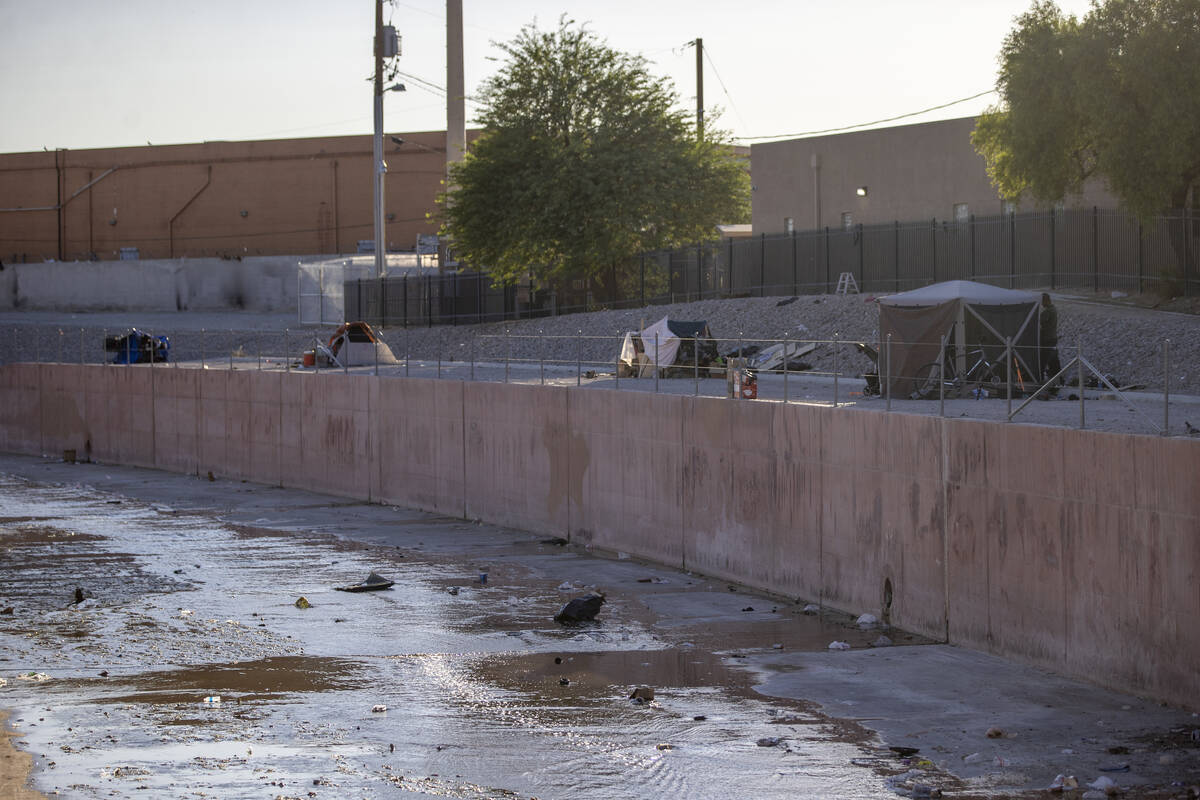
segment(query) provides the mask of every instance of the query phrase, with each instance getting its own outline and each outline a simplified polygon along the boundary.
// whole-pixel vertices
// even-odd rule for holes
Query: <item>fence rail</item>
[[[741,358],[754,377],[754,399],[965,417],[1083,427],[1146,433],[1196,435],[1197,429],[1180,412],[1195,416],[1200,408],[1196,398],[1176,396],[1168,390],[1173,358],[1167,339],[1159,345],[1160,383],[1149,391],[1139,385],[1131,394],[1114,385],[1083,339],[1063,344],[1059,373],[1032,376],[1021,370],[1014,349],[970,357],[988,359],[985,370],[954,375],[953,360],[944,348],[933,363],[946,365],[931,372],[929,363],[902,375],[892,370],[891,349],[904,343],[883,342],[878,353],[864,343],[839,339],[684,339],[678,360],[655,369],[657,342],[642,343],[649,365],[621,362],[622,336],[474,334],[467,341],[439,342],[418,358],[409,347],[409,329],[390,329],[383,338],[395,355],[355,365],[315,358],[309,367],[298,353],[320,350],[324,343],[312,330],[257,333],[247,340],[246,332],[210,330],[172,332],[146,331],[150,345],[123,344],[114,351],[107,330],[61,329],[52,338],[33,328],[4,330],[4,350],[16,355],[0,363],[110,364],[114,369],[220,369],[369,375],[569,386],[715,397],[737,397],[731,377]],[[795,354],[768,368],[755,360],[776,344]],[[157,350],[160,335],[169,342],[169,349]],[[1124,411],[1114,416],[1115,404],[1108,400],[1120,400]],[[1036,399],[1061,402],[1032,403]]]
[[[532,284],[496,287],[484,271],[347,280],[344,289],[345,318],[385,326],[453,325],[547,316],[607,308],[616,309],[739,296],[783,296],[833,292],[842,273],[852,274],[861,292],[892,293],[951,279],[968,279],[1008,288],[1041,288],[1174,295],[1200,294],[1200,274],[1196,218],[1185,212],[1159,217],[1145,224],[1121,211],[1090,208],[966,218],[961,221],[898,222],[755,236],[643,254],[616,276],[616,286],[590,289],[585,282],[555,292]]]

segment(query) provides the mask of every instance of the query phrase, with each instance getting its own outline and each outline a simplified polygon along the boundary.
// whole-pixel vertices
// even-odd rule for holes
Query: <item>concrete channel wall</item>
[[[1117,689],[1196,708],[1200,679],[1200,441],[773,403],[561,388],[344,375],[133,367],[16,364],[0,367],[0,450],[57,456],[71,448],[82,458],[286,486],[510,525],[707,574],[854,613],[886,614],[894,624],[938,639],[999,654]]]

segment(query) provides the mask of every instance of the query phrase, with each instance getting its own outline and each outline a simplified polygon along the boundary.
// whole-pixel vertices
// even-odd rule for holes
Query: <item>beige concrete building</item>
[[[371,135],[261,141],[220,141],[178,145],[0,154],[0,261],[115,259],[136,252],[140,258],[215,257],[356,252],[360,240],[372,240],[372,139]],[[412,250],[418,234],[436,234],[436,197],[442,189],[445,163],[445,132],[385,134],[385,157],[389,167],[386,202],[388,249]]]
[[[976,118],[964,118],[752,145],[751,149],[753,229],[756,234],[844,227],[852,225],[937,219],[942,221],[1001,214],[1007,209],[987,176],[984,159],[976,152],[970,140]],[[1067,198],[1066,206],[1116,208],[1116,200],[1099,185],[1090,186],[1081,197]]]

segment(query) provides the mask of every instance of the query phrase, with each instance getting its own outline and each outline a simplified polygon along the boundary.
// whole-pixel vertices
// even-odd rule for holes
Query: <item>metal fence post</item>
[[[839,407],[839,377],[840,367],[839,363],[840,357],[840,349],[839,334],[834,331],[833,338],[834,360],[834,369],[833,373],[834,381],[834,385],[833,408]]]
[[[544,333],[542,329],[539,329],[539,366],[540,384],[545,386],[544,366],[545,356],[544,352],[545,346]]]
[[[509,337],[509,329],[505,328],[505,345],[506,349],[505,358],[505,364],[504,381],[507,385],[509,381],[511,354],[511,340]]]
[[[470,379],[473,383],[475,379],[475,361],[476,363],[475,353],[476,343],[478,338],[476,333],[472,333],[470,340]]]
[[[79,361],[80,365],[84,365],[84,349],[85,343],[84,330],[81,326],[80,331],[80,354]]]
[[[200,345],[201,365],[201,369],[204,369],[206,365],[205,362],[206,357],[205,350],[205,329],[202,327],[200,334]],[[315,359],[315,352],[314,354],[314,361]]]
[[[945,400],[945,381],[944,377],[946,337],[944,333],[940,338],[940,343],[937,376],[939,384],[939,416],[944,418],[945,414],[944,402]]]
[[[290,372],[290,358],[289,329],[285,328],[284,335],[284,354],[285,372]]]
[[[235,369],[234,364],[234,349],[230,344],[228,349],[229,355],[229,368],[231,372]],[[233,338],[233,332],[231,329],[229,332],[231,341]]]
[[[406,318],[405,333],[405,376],[409,378],[410,372],[410,362],[411,358],[410,339],[410,330],[407,324],[407,320]]]
[[[892,336],[890,332],[887,336],[885,350],[886,375],[885,386],[886,410],[891,411],[890,373],[891,365],[890,360]]]
[[[1006,410],[1007,414],[1006,421],[1011,422],[1012,416],[1012,390],[1013,386],[1012,373],[1014,365],[1014,361],[1012,351],[1012,337],[1006,337]]]
[[[694,396],[698,396],[698,382],[699,378],[698,363],[699,337],[698,335],[693,338],[694,370]]]
[[[619,390],[619,385],[621,366],[621,349],[619,346],[617,349],[618,354],[615,359],[614,370],[614,389]],[[619,339],[623,343],[623,339]]]
[[[581,386],[582,368],[582,330],[578,328],[577,335],[577,345],[576,349],[577,353],[577,386]]]
[[[1170,339],[1165,339],[1163,343],[1163,381],[1164,413],[1163,436],[1169,436],[1169,351]]]
[[[436,354],[436,376],[439,380],[441,379],[442,365],[442,349],[443,343],[441,334],[439,333],[435,346]]]
[[[58,350],[57,363],[63,363],[62,358],[62,354],[64,331],[60,328],[58,331]]]
[[[374,374],[377,378],[379,374],[379,347],[382,341],[382,334],[379,339],[381,340],[374,343]]]
[[[1085,428],[1085,402],[1084,379],[1084,372],[1082,354],[1082,337],[1077,337],[1077,375],[1079,394],[1079,429]]]
[[[784,346],[784,405],[787,405],[787,338],[782,343]]]
[[[656,394],[659,390],[659,375],[660,371],[659,358],[659,333],[655,332],[655,347],[654,370],[655,381],[654,384],[654,390]]]

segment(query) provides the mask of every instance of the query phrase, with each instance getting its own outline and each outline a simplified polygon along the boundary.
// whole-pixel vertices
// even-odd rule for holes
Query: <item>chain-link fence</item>
[[[846,341],[841,339],[676,338],[668,355],[665,341],[632,341],[629,335],[526,335],[474,332],[465,337],[423,337],[415,343],[413,329],[392,329],[379,334],[383,347],[358,352],[354,359],[329,348],[328,330],[269,331],[196,330],[177,333],[61,327],[48,336],[45,328],[16,327],[0,332],[0,349],[7,363],[107,364],[116,369],[210,369],[296,371],[315,375],[348,374],[562,386],[806,404],[1174,435],[1200,432],[1200,399],[1171,393],[1172,357],[1170,340],[1158,345],[1162,379],[1156,385],[1121,385],[1083,339],[1063,343],[1054,353],[1042,352],[1036,360],[1044,369],[1036,376],[1010,342],[997,349],[969,348],[960,356],[944,340],[929,362],[913,366],[892,354],[906,343]]]

